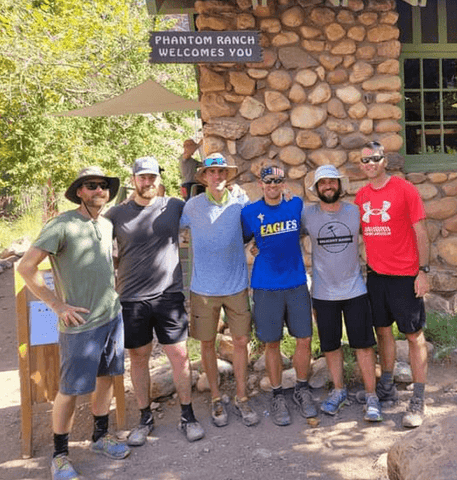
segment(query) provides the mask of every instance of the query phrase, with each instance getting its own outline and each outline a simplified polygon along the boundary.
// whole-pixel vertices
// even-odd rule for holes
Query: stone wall
[[[394,0],[349,0],[348,7],[334,7],[324,0],[269,0],[267,6],[252,7],[252,0],[208,0],[195,2],[197,30],[259,30],[263,53],[263,62],[248,64],[203,64],[198,67],[205,154],[221,152],[241,169],[240,182],[252,199],[261,195],[256,179],[262,165],[273,162],[284,166],[290,191],[310,201],[316,200],[307,187],[312,183],[314,171],[318,166],[330,163],[338,167],[350,180],[349,201],[366,181],[358,168],[361,148],[368,140],[379,140],[388,152],[389,168],[394,174],[402,175],[403,159],[398,153],[403,143],[400,133],[402,111],[397,105],[401,99],[401,84],[398,59],[400,54],[399,30],[396,25],[398,17]],[[453,312],[457,307],[457,273],[453,270],[457,263],[457,174],[430,173],[406,175],[408,179],[416,184],[427,206],[429,235],[432,242],[432,273],[434,294],[428,301],[433,308]],[[310,266],[310,243],[305,240],[306,262]]]

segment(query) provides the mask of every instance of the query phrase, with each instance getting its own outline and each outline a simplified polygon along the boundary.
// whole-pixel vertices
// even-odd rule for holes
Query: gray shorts
[[[253,293],[254,307],[253,313],[257,336],[262,342],[269,343],[275,342],[281,340],[284,324],[286,324],[290,335],[296,338],[306,338],[312,336],[312,324],[311,301],[308,289],[306,285],[302,285],[295,288],[275,291],[255,289]]]
[[[119,315],[106,324],[91,330],[72,334],[59,332],[60,368],[60,383],[59,390],[62,394],[74,396],[90,393],[95,390],[96,378],[100,376],[115,376],[124,374],[124,336],[122,314]]]

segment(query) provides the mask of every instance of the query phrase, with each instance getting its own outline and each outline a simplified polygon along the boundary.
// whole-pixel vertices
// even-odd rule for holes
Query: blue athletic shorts
[[[154,330],[160,344],[164,345],[175,344],[186,340],[188,336],[188,319],[184,304],[184,295],[180,292],[174,292],[170,293],[165,293],[152,299],[131,302],[121,301],[123,312],[125,339],[125,347],[128,349],[135,349],[146,345],[152,342]]]
[[[358,349],[373,347],[376,343],[373,330],[373,324],[370,304],[367,293],[354,298],[345,300],[333,301],[317,299],[313,298],[313,308],[318,328],[321,350],[324,352],[330,352],[336,350],[341,347],[342,329],[342,317],[344,316],[345,325],[350,347]]]
[[[416,297],[414,289],[415,276],[391,276],[378,274],[369,270],[367,277],[367,288],[372,308],[374,327],[390,327],[395,321],[400,332],[405,333],[414,333],[420,330],[425,326],[426,320],[424,302],[422,297]]]
[[[59,333],[60,367],[60,383],[59,390],[62,394],[74,396],[90,393],[95,390],[97,377],[122,375],[124,371],[124,337],[122,316],[120,312],[119,315],[106,324],[91,330],[73,334],[67,333]]]
[[[312,324],[311,301],[308,289],[306,285],[302,285],[295,288],[275,291],[255,289],[253,293],[254,306],[253,313],[257,336],[262,342],[269,343],[280,341],[282,337],[284,324],[286,324],[290,335],[296,338],[306,338],[312,336]]]

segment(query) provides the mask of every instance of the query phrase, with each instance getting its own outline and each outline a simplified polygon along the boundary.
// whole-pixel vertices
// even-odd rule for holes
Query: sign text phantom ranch
[[[219,63],[226,62],[262,62],[262,53],[258,37],[258,32],[249,31],[217,32],[210,31],[206,32],[151,32],[150,44],[152,48],[150,59],[152,63],[192,63],[215,62]]]

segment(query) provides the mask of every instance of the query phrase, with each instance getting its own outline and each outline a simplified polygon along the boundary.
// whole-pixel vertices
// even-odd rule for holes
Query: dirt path
[[[269,395],[261,394],[253,398],[253,405],[263,416],[260,426],[245,428],[231,410],[230,426],[219,429],[210,424],[207,394],[195,394],[194,402],[196,414],[206,431],[206,438],[190,445],[176,429],[179,407],[173,398],[163,402],[153,435],[145,446],[133,450],[131,456],[123,461],[114,461],[92,454],[88,449],[92,425],[88,400],[84,397],[78,406],[74,431],[70,440],[70,456],[85,480],[258,480],[285,480],[308,479],[331,480],[386,480],[386,454],[392,444],[408,432],[400,426],[401,417],[410,393],[403,389],[400,404],[384,411],[384,422],[374,425],[363,422],[362,407],[355,402],[345,408],[334,418],[321,415],[319,427],[313,428],[293,409],[293,424],[285,428],[273,425],[267,414]],[[49,461],[52,450],[52,437],[50,429],[51,404],[43,404],[34,406],[34,458],[22,460],[20,449],[20,399],[12,270],[0,275],[0,386],[2,392],[0,399],[0,478],[4,480],[34,480],[50,478]],[[457,414],[457,385],[455,365],[439,365],[431,363],[427,390],[428,416]],[[137,421],[137,413],[131,392],[127,391],[127,425],[130,429]],[[313,392],[316,402],[322,400],[327,393],[323,388]]]

